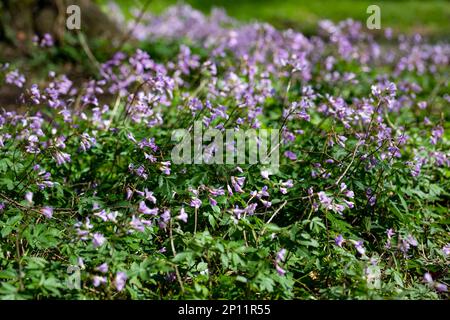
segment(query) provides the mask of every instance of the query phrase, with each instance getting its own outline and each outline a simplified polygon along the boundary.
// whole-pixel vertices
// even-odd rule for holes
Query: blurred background
[[[214,7],[223,7],[229,15],[244,21],[258,20],[268,22],[279,28],[294,28],[308,34],[314,33],[318,20],[327,19],[338,21],[348,18],[360,21],[364,23],[369,15],[365,12],[368,6],[374,4],[381,8],[381,29],[391,27],[395,33],[413,34],[417,32],[433,39],[449,39],[450,27],[450,1],[446,0],[386,0],[382,1],[366,0],[186,0],[182,1],[172,0],[116,0],[115,2],[126,12],[132,7],[141,7],[148,4],[148,9],[158,14],[169,6],[179,3],[189,4],[195,8],[207,13]],[[97,0],[104,7],[108,0]]]

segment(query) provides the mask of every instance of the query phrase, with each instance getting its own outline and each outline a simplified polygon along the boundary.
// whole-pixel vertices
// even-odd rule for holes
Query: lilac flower
[[[40,211],[45,217],[49,219],[52,218],[53,214],[53,208],[49,207],[45,207],[40,210]]]
[[[158,212],[159,211],[158,208],[155,208],[151,209],[146,206],[145,201],[141,201],[139,204],[139,209],[138,209],[140,213],[152,215],[156,215]]]
[[[55,44],[54,43],[52,36],[48,33],[47,33],[45,34],[44,34],[43,38],[42,38],[40,46],[43,47],[51,47]]]
[[[5,209],[6,205],[2,202],[0,202],[0,212],[1,212]]]
[[[85,266],[83,258],[79,257],[77,257],[77,263],[78,265],[81,269],[85,269]]]
[[[376,199],[377,199],[375,194],[373,194],[373,192],[371,188],[368,188],[366,191],[366,196],[368,200],[368,202],[370,206],[374,206],[376,203]]]
[[[366,254],[365,253],[365,248],[363,246],[363,241],[356,241],[354,244],[355,247],[358,252],[362,255]]]
[[[233,192],[230,186],[230,185],[227,184],[227,187],[228,195],[231,196],[233,195]]]
[[[106,262],[102,264],[95,268],[95,270],[96,270],[102,273],[107,273],[108,271],[108,265]]]
[[[428,272],[424,274],[423,279],[424,282],[431,287],[433,287],[439,292],[447,292],[448,290],[447,285],[434,281],[430,273],[428,273]]]
[[[334,239],[336,245],[340,247],[342,247],[343,244],[345,240],[342,235],[338,235],[335,239],[335,241]]]
[[[244,192],[242,189],[243,186],[245,182],[245,177],[238,177],[232,176],[231,178],[231,182],[233,187],[236,192],[242,193]]]
[[[92,238],[92,242],[95,249],[96,248],[101,246],[105,243],[106,239],[101,233],[94,233]]]
[[[169,175],[170,175],[171,169],[170,167],[171,163],[170,161],[164,161],[166,162],[161,162],[161,166],[160,169],[164,174]]]
[[[171,217],[170,210],[166,209],[166,211],[165,209],[162,215],[161,213],[161,218],[163,222],[167,222],[169,221]]]
[[[36,104],[38,104],[40,103],[41,95],[38,86],[35,84],[33,84],[30,89],[30,97],[32,101]]]
[[[54,157],[56,161],[57,165],[61,165],[63,164],[71,161],[71,158],[69,154],[67,153],[62,152],[58,150],[54,153]]]
[[[127,187],[126,192],[127,196],[126,194],[126,200],[130,200],[132,198],[133,192],[130,188]]]
[[[387,228],[386,232],[388,239],[391,239],[392,237],[395,233],[392,228],[388,229]]]
[[[439,292],[447,292],[448,290],[448,289],[447,285],[446,285],[442,283],[435,283],[435,289]]]
[[[184,222],[185,223],[187,223],[188,216],[185,211],[183,206],[180,211],[180,213],[177,217],[177,219],[178,219]]]
[[[107,280],[106,277],[102,276],[97,276],[97,275],[93,277],[93,286],[96,287],[97,287],[103,284],[106,284]]]
[[[446,254],[446,256],[450,255],[450,243],[446,244],[442,249],[442,250],[445,256]]]
[[[331,209],[333,208],[332,204],[332,200],[331,198],[327,196],[325,192],[321,191],[322,192],[318,192],[319,201],[320,201],[323,206],[327,209]]]
[[[427,272],[427,273],[424,274],[423,278],[424,282],[428,284],[432,284],[433,282],[433,280],[431,274]]]
[[[406,239],[406,242],[407,240],[409,244],[415,247],[419,244],[418,243],[416,239],[411,235],[408,235]]]
[[[125,286],[127,278],[128,278],[125,272],[117,272],[114,282],[115,286],[118,291],[122,291]]]
[[[289,151],[285,151],[284,154],[285,157],[293,161],[297,160],[297,156],[294,152],[287,150]]]
[[[26,192],[25,196],[25,200],[27,201],[29,205],[32,205],[33,203],[33,193],[29,191],[27,192]]]
[[[10,72],[6,74],[5,81],[5,82],[9,84],[13,84],[18,87],[21,88],[22,88],[26,80],[24,76],[16,69],[16,70]]]
[[[265,201],[267,200],[260,199],[260,200],[262,203],[264,207],[268,208],[272,206],[272,203],[269,201]]]
[[[418,107],[421,109],[426,109],[427,106],[427,102],[425,101],[422,101],[418,102]]]
[[[138,218],[134,216],[132,216],[132,221],[131,219],[130,225],[133,229],[140,232],[144,232],[145,230],[145,226],[141,219]]]
[[[156,199],[153,195],[153,192],[152,191],[148,191],[147,189],[144,190],[145,194],[145,199],[151,202],[153,202],[153,204],[156,204]]]
[[[284,276],[286,273],[286,271],[277,264],[275,264],[276,271],[277,271],[280,276]]]
[[[244,209],[247,214],[249,215],[253,215],[255,212],[257,205],[257,203],[253,203],[251,204],[250,204]]]
[[[81,140],[80,145],[81,150],[85,152],[86,151],[92,147],[96,142],[96,139],[92,137],[90,137],[88,133],[84,133],[80,135]]]
[[[287,250],[283,248],[277,253],[276,257],[276,261],[278,262],[281,262],[285,260],[286,251]]]
[[[209,197],[209,201],[211,206],[216,206],[217,205],[217,201],[213,198]]]
[[[191,199],[190,206],[198,209],[202,204],[201,200],[195,197],[194,197]]]
[[[405,256],[408,251],[409,251],[410,247],[410,243],[407,241],[403,239],[402,238],[398,245],[399,246],[399,250],[405,254]]]
[[[237,219],[241,219],[241,216],[244,212],[245,214],[245,209],[239,208],[240,207],[236,205],[234,209],[232,209],[232,211],[236,217]]]
[[[432,129],[432,132],[430,140],[431,144],[436,145],[441,138],[442,138],[444,131],[443,127],[439,125]]]

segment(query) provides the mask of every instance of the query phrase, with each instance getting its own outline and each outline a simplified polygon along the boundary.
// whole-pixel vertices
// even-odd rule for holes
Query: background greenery
[[[150,0],[149,10],[159,13],[169,6],[178,3],[186,3],[207,13],[214,7],[223,7],[229,15],[245,21],[262,20],[281,28],[290,27],[301,30],[307,34],[313,33],[318,21],[322,19],[330,19],[334,21],[339,21],[347,18],[351,18],[365,23],[368,16],[366,10],[368,6],[374,4],[380,6],[381,10],[382,28],[391,27],[395,32],[408,33],[418,32],[433,38],[440,39],[449,37],[450,23],[450,1],[442,0],[387,0],[383,1],[363,0],[249,0],[187,0],[183,1],[171,0]],[[115,2],[125,9],[133,5],[142,6],[149,0],[119,0]],[[99,0],[104,5],[109,0]]]

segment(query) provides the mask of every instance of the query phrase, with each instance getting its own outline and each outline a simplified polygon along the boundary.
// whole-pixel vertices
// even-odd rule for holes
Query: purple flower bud
[[[102,264],[95,268],[97,269],[94,269],[102,273],[107,273],[108,271],[108,265],[106,262]]]
[[[424,282],[428,284],[432,284],[433,282],[433,280],[431,274],[427,272],[427,273],[424,274],[423,278]]]
[[[97,276],[97,275],[93,277],[93,283],[94,287],[97,287],[101,285],[101,284],[105,284],[107,281],[106,277],[102,276]]]
[[[95,249],[96,248],[101,246],[105,243],[106,239],[102,234],[98,233],[94,233],[92,238],[92,242]]]
[[[198,209],[202,204],[201,200],[195,197],[193,197],[190,203],[190,206],[193,207],[194,207]]]
[[[26,192],[25,196],[25,200],[27,201],[29,205],[32,205],[33,201],[33,193],[29,191],[27,192]]]
[[[52,218],[53,212],[53,208],[49,207],[45,207],[40,210],[40,211],[45,217],[49,219]]]
[[[435,285],[434,285],[436,290],[439,292],[447,292],[448,290],[447,285],[446,285],[442,283],[435,283]]]
[[[138,209],[140,213],[152,215],[157,215],[158,211],[159,211],[158,208],[155,208],[151,209],[147,207],[144,201],[141,201],[139,205],[139,209]]]
[[[445,256],[446,254],[446,256],[450,255],[450,243],[448,244],[446,244],[442,249],[442,250]]]
[[[185,211],[183,206],[180,211],[180,213],[177,217],[177,219],[178,219],[184,222],[185,223],[187,223],[188,216]]]
[[[283,269],[277,264],[275,264],[276,270],[280,276],[284,276],[286,273],[287,272]]]
[[[335,241],[334,239],[336,245],[340,247],[342,247],[343,244],[345,240],[342,235],[338,235],[335,239]]]
[[[363,243],[362,241],[358,241],[354,243],[354,245],[357,251],[362,255],[366,254],[365,253],[365,248],[363,247]]]
[[[286,251],[287,250],[283,248],[277,253],[276,257],[276,261],[278,262],[281,262],[285,260]]]
[[[118,272],[116,275],[114,282],[115,286],[118,291],[122,291],[125,286],[127,278],[128,278],[125,272]]]

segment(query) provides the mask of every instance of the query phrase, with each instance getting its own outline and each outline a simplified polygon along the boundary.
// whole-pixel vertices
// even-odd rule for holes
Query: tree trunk
[[[118,26],[107,17],[93,1],[89,0],[0,0],[0,42],[5,42],[11,45],[23,52],[27,52],[30,48],[31,40],[34,35],[42,35],[46,33],[50,33],[58,43],[63,40],[65,32],[74,32],[66,29],[66,20],[68,16],[66,10],[69,5],[79,5],[81,13],[81,30],[88,38],[93,37],[100,37],[107,38],[111,40],[120,38],[122,33]]]

